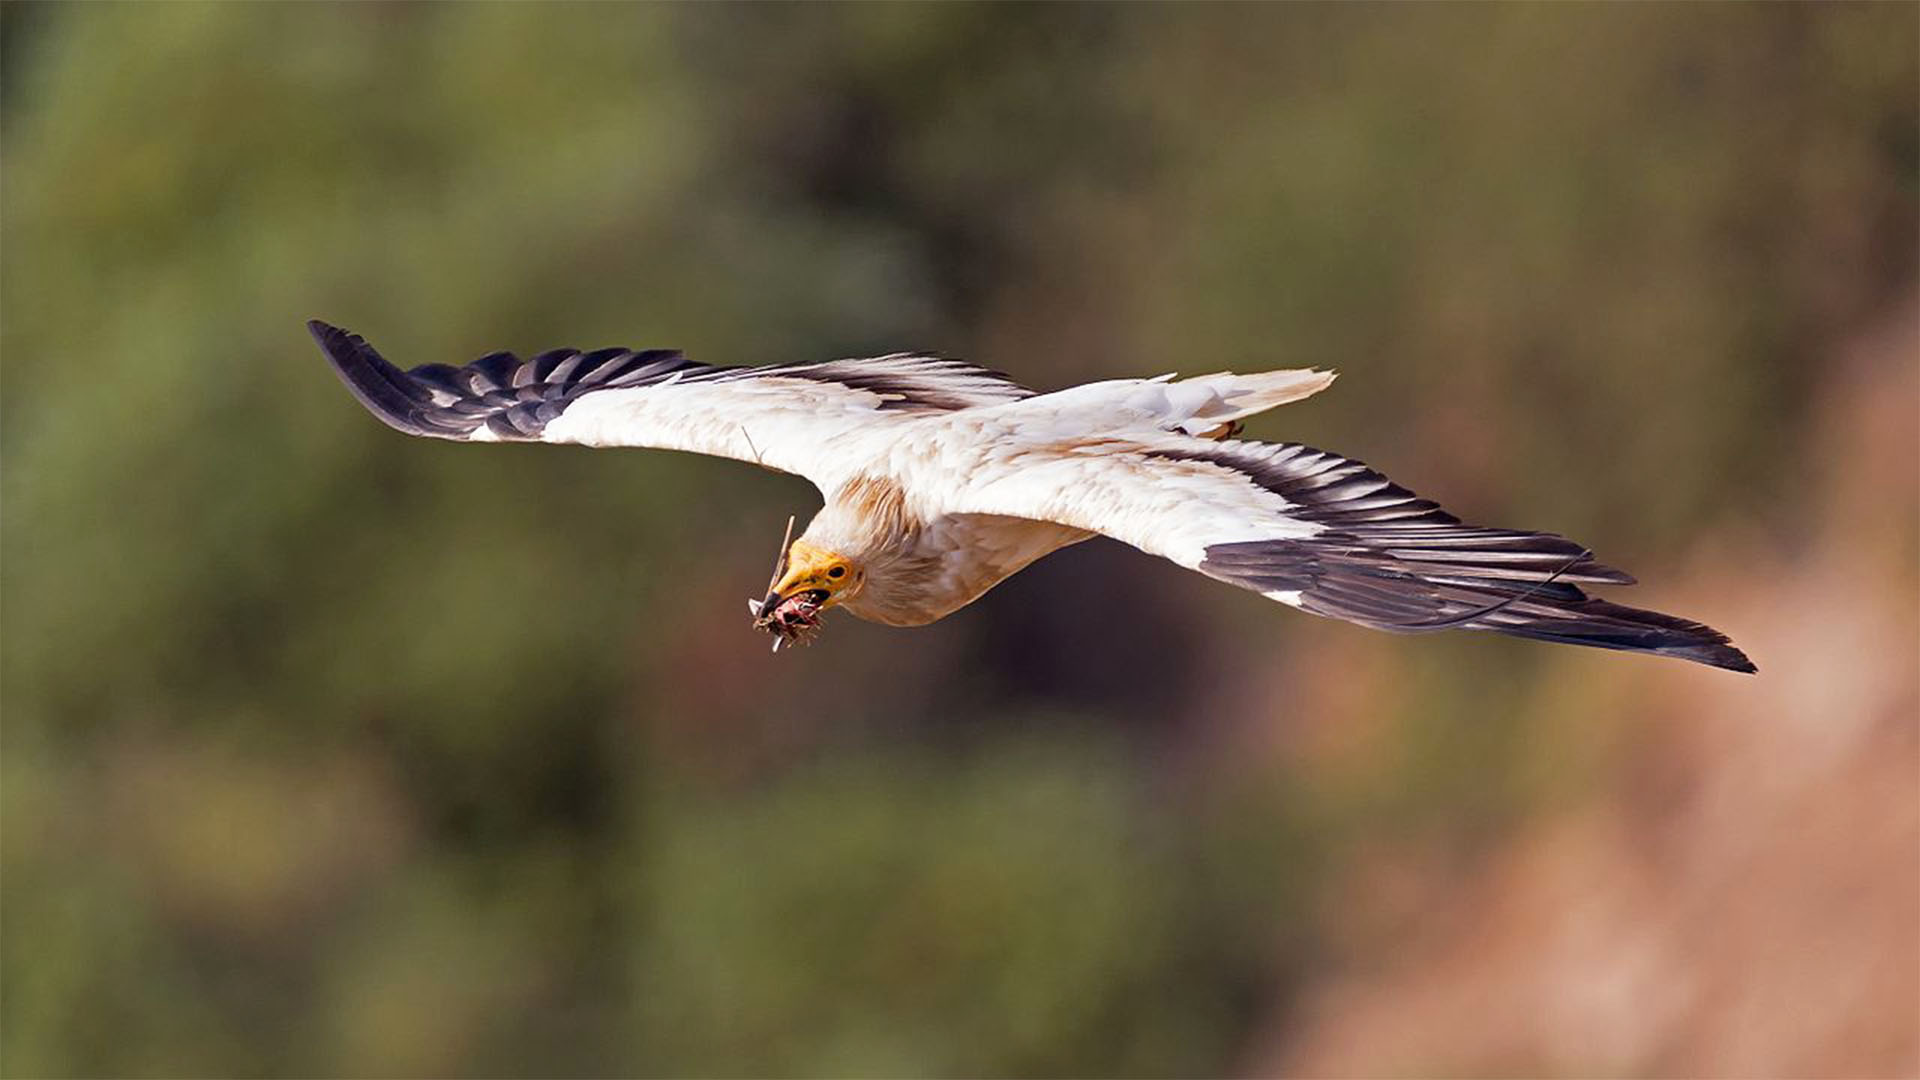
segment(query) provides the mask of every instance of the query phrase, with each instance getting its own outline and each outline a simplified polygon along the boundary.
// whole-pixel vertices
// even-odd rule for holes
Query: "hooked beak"
[[[762,603],[762,611],[771,612],[779,603],[809,592],[814,593],[813,602],[822,605],[829,604],[853,577],[843,559],[834,553],[802,540],[792,542],[780,572],[770,584],[767,597]]]
[[[791,541],[792,523],[791,519],[764,599],[747,601],[755,627],[774,635],[773,650],[778,652],[782,644],[802,642],[818,630],[821,615],[845,585],[859,581],[859,573],[837,554],[803,540]]]

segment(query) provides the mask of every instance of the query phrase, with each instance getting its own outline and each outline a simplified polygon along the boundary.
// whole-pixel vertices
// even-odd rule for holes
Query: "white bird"
[[[1696,622],[1591,598],[1581,585],[1633,583],[1631,576],[1595,561],[1587,548],[1554,534],[1473,527],[1358,462],[1305,446],[1233,440],[1244,418],[1324,390],[1335,374],[1316,370],[1110,380],[1039,395],[992,370],[916,354],[749,368],[706,367],[670,350],[554,350],[527,359],[496,352],[459,368],[435,363],[401,372],[358,336],[315,320],[308,327],[354,396],[386,424],[410,434],[472,442],[530,441],[682,450],[732,458],[807,477],[826,500],[800,537],[785,543],[765,598],[748,601],[755,624],[781,643],[807,639],[830,608],[891,626],[923,626],[954,612],[1039,557],[1098,534],[1301,610],[1395,632],[1459,628],[1675,657],[1748,673],[1756,668],[1722,633]]]

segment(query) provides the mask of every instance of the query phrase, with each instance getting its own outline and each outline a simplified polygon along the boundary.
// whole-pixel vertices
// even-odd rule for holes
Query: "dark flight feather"
[[[1223,543],[1208,547],[1199,570],[1215,578],[1262,593],[1298,592],[1303,610],[1390,631],[1419,632],[1442,628],[1478,629],[1534,639],[1671,656],[1738,671],[1753,672],[1756,667],[1716,629],[1689,620],[1591,598],[1581,584],[1633,584],[1632,576],[1593,560],[1587,548],[1555,534],[1474,527],[1357,461],[1305,446],[1233,442],[1191,451],[1161,452],[1158,457],[1207,462],[1233,471],[1292,503],[1287,516],[1324,526],[1326,531],[1307,538]]]

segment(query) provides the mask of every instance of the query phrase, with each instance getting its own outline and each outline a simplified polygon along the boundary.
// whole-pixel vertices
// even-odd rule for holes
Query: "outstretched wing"
[[[1591,598],[1580,585],[1634,583],[1629,575],[1595,561],[1587,548],[1557,535],[1471,526],[1359,462],[1310,447],[1130,434],[1126,439],[1092,439],[1003,453],[953,497],[951,510],[1035,518],[1104,534],[1194,570],[1316,614],[1403,633],[1462,627],[1565,643],[1660,654],[1750,673],[1755,667],[1722,633],[1696,622]]]
[[[387,425],[408,434],[472,442],[527,441],[671,449],[728,457],[814,478],[830,471],[836,442],[887,420],[1020,400],[1034,393],[995,372],[956,361],[912,354],[808,364],[735,368],[701,365],[672,350],[554,350],[524,360],[510,353],[492,353],[462,367],[431,363],[402,372],[357,335],[315,320],[308,327],[353,395]]]

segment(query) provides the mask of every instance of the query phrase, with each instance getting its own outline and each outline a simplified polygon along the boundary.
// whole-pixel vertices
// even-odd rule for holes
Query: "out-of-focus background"
[[[1920,1069],[1920,836],[1916,40],[1915,5],[1063,6],[5,5],[3,97],[4,605],[0,1065],[8,1075],[1911,1075]],[[788,515],[816,505],[804,481],[683,455],[409,441],[375,423],[342,390],[302,328],[317,315],[362,332],[402,365],[563,346],[676,346],[707,362],[749,365],[923,348],[984,362],[1045,390],[1104,376],[1319,365],[1344,372],[1332,392],[1258,421],[1249,435],[1345,451],[1476,521],[1568,533],[1644,581],[1614,597],[1710,621],[1753,654],[1761,675],[1465,634],[1401,638],[1302,616],[1102,541],[1057,554],[936,627],[902,632],[835,618],[815,648],[774,657],[745,621]]]

